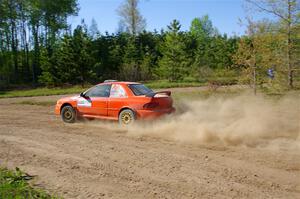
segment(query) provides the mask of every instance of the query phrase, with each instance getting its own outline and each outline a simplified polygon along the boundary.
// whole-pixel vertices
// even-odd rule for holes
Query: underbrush
[[[0,198],[11,199],[16,199],[14,198],[23,199],[33,199],[37,198],[46,199],[53,199],[58,197],[55,197],[51,196],[43,190],[34,188],[28,183],[28,180],[32,179],[33,177],[28,175],[24,173],[18,168],[14,171],[3,168],[0,168]]]

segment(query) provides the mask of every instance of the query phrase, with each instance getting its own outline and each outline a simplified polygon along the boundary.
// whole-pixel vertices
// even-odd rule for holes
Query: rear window
[[[145,95],[151,93],[153,93],[153,91],[144,85],[142,84],[130,84],[128,85],[130,89],[131,89],[134,94],[134,95],[138,96]]]

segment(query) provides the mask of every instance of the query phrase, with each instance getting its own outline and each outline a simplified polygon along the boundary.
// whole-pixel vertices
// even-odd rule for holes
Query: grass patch
[[[29,185],[28,180],[32,178],[32,177],[27,175],[18,169],[17,167],[15,171],[12,171],[4,168],[0,168],[0,198],[11,199],[16,199],[14,198],[23,199],[33,199],[37,198],[46,199],[51,199],[58,198],[49,195],[43,190],[34,188]]]
[[[183,87],[197,87],[206,85],[206,83],[200,82],[170,82],[166,80],[157,80],[159,81],[147,82],[143,83],[148,87],[152,89],[170,88]]]
[[[58,95],[79,93],[91,87],[92,86],[90,86],[83,88],[80,86],[72,86],[74,87],[64,88],[40,88],[25,90],[18,90],[4,91],[0,91],[0,98],[25,97],[40,96]],[[205,83],[195,82],[170,82],[166,80],[162,80],[160,81],[147,82],[144,84],[153,89],[165,88],[184,87],[194,87],[203,86],[204,84]]]
[[[23,97],[40,96],[58,95],[67,94],[79,93],[87,89],[88,88],[83,88],[79,86],[73,86],[75,87],[65,88],[41,88],[26,90],[20,90],[4,91],[0,91],[0,98]]]
[[[56,102],[54,101],[23,101],[14,103],[13,104],[31,105],[46,106],[52,106],[56,104]]]
[[[80,86],[75,86],[67,88],[42,88],[23,90],[0,91],[0,98],[22,97],[43,96],[57,95],[70,94],[78,94],[81,92],[86,90],[92,86],[90,85],[83,88]],[[236,83],[236,80],[233,78],[216,78],[212,80],[200,82],[190,81],[184,82],[170,82],[167,80],[161,80],[146,82],[142,82],[147,86],[152,89],[165,89],[169,88],[188,87],[198,87],[205,86],[212,87],[216,86],[217,87],[223,85],[231,85]],[[202,91],[198,94],[190,94],[193,96],[208,96],[214,93],[220,94],[221,93],[227,93],[225,92],[231,93],[231,91],[226,91],[220,90],[222,91],[216,90],[218,91]],[[26,102],[20,102],[24,104],[39,105],[46,106],[51,105],[52,102]],[[295,87],[300,90],[300,85],[299,87]],[[280,94],[284,94],[287,92],[279,93]],[[261,91],[264,92],[266,91]]]

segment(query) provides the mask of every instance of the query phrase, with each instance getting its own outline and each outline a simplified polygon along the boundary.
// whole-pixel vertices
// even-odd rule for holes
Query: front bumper
[[[55,113],[56,115],[60,115],[60,112],[61,104],[56,104],[55,109]]]

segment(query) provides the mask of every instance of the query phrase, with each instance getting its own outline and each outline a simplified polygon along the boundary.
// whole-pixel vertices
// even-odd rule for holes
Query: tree
[[[93,83],[109,78],[116,79],[143,81],[165,78],[175,81],[194,78],[195,71],[193,66],[198,69],[206,66],[213,71],[227,67],[232,64],[231,56],[235,49],[236,40],[218,34],[208,16],[195,19],[191,26],[191,31],[181,31],[179,22],[175,20],[166,30],[149,32],[144,30],[145,26],[145,20],[138,11],[139,0],[126,0],[119,9],[122,25],[117,33],[110,34],[108,33],[100,34],[94,19],[89,28],[83,23],[72,32],[66,18],[77,13],[77,0],[55,0],[51,1],[39,0],[0,0],[0,78],[1,88],[15,84],[24,84],[56,86],[67,84],[82,84],[86,82]]]
[[[161,39],[161,36],[155,32],[154,33],[143,31],[138,37],[138,41],[141,53],[141,58],[140,56],[141,61],[140,72],[140,76],[141,80],[145,81],[146,80],[150,80],[154,78],[154,72],[156,68],[157,70],[158,64],[158,59],[160,55],[159,49],[158,47],[160,43]]]
[[[165,78],[168,78],[170,82],[171,81],[175,81],[182,80],[188,71],[189,61],[184,40],[183,34],[180,30],[181,26],[179,22],[180,21],[174,20],[173,21],[168,27],[168,31],[166,35],[165,39],[162,45],[161,54],[162,52],[162,57],[159,62],[160,70],[161,75]]]
[[[282,31],[285,37],[286,41],[286,62],[288,77],[288,82],[289,88],[293,88],[293,75],[295,60],[293,60],[293,53],[295,46],[293,42],[293,38],[296,34],[293,33],[293,31],[299,22],[300,12],[299,6],[299,1],[295,0],[245,0],[252,5],[256,7],[259,11],[274,15],[279,18],[282,25],[283,26]]]
[[[46,54],[41,60],[43,72],[40,77],[40,81],[48,85],[52,85],[57,86],[65,83],[74,84],[80,83],[83,87],[85,82],[89,80],[94,78],[94,61],[91,55],[91,43],[90,39],[87,34],[87,30],[82,27],[84,26],[78,25],[74,31],[73,36],[65,35],[62,40],[56,45],[52,55],[50,59],[45,52],[42,55]]]
[[[189,34],[194,45],[190,47],[193,50],[189,53],[193,55],[192,65],[193,67],[193,76],[197,79],[201,80],[210,78],[208,74],[213,72],[215,70],[229,69],[232,64],[232,59],[231,57],[234,52],[236,48],[235,46],[236,42],[234,38],[228,38],[227,35],[220,35],[217,30],[213,25],[212,21],[209,19],[208,14],[200,18],[196,18],[192,21]]]
[[[90,39],[87,34],[87,30],[83,29],[83,27],[82,26],[78,26],[74,31],[72,43],[72,47],[74,51],[74,61],[76,62],[75,69],[76,72],[73,77],[77,78],[78,82],[80,82],[83,88],[85,82],[90,78],[93,78],[95,74],[93,73],[94,62],[93,58],[91,56],[90,48],[91,43]]]
[[[131,33],[131,34],[135,35],[140,32],[144,30],[146,26],[146,21],[140,13],[138,9],[139,0],[125,0],[125,1],[120,7],[118,11],[118,15],[120,16],[120,23],[124,25],[119,27],[123,27],[125,27],[127,32]],[[121,30],[120,28],[118,29]]]
[[[43,15],[43,20],[42,22],[45,28],[44,34],[45,40],[45,45],[49,54],[51,54],[52,48],[52,46],[55,42],[57,37],[60,32],[60,30],[66,29],[67,27],[67,17],[72,15],[76,15],[78,11],[77,4],[76,0],[55,0],[47,1],[39,0],[43,2],[40,3],[40,9],[42,10],[44,17]]]
[[[285,43],[278,31],[278,26],[276,23],[264,20],[258,22],[254,22],[248,18],[248,28],[247,35],[241,38],[239,43],[238,50],[234,56],[235,63],[243,69],[243,75],[241,77],[252,82],[253,87],[256,94],[256,86],[259,82],[262,88],[263,87],[263,83],[267,82],[267,70],[271,68],[275,70],[276,68],[276,75],[274,80],[281,80],[281,71],[283,70],[282,65],[284,64],[285,50],[284,52]]]
[[[89,37],[93,38],[91,39],[96,39],[97,37],[100,33],[98,29],[98,27],[97,23],[94,18],[93,18],[91,22],[91,25],[90,25],[88,33],[89,33]]]
[[[210,20],[208,15],[205,15],[200,18],[197,18],[193,19],[191,24],[190,31],[191,35],[200,40],[203,39],[210,37],[214,37],[213,36],[218,34],[218,33],[217,29],[213,27],[212,21]]]
[[[240,41],[237,53],[235,55],[235,60],[236,64],[241,66],[244,70],[244,72],[246,76],[246,81],[249,81],[250,85],[252,85],[253,90],[255,95],[256,95],[257,89],[257,57],[258,55],[255,49],[257,43],[251,38],[247,37],[243,37]]]

